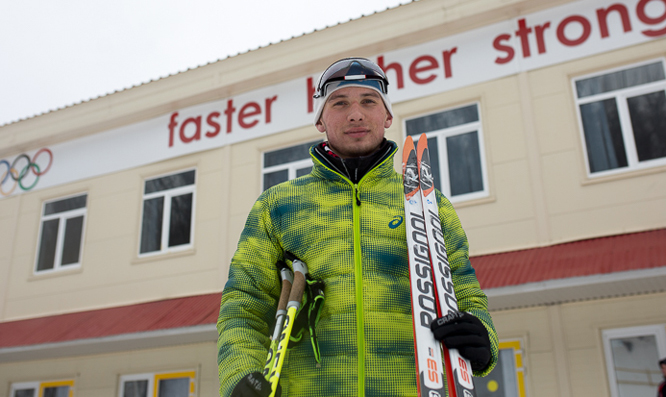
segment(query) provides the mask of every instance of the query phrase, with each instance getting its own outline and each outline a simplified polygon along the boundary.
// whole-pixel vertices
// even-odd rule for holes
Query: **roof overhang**
[[[512,286],[488,289],[484,291],[488,297],[490,311],[516,309],[534,306],[551,305],[577,301],[609,298],[666,291],[666,267],[656,268],[570,278],[530,283]]]
[[[0,363],[21,361],[50,359],[73,356],[80,356],[102,354],[123,351],[141,350],[197,343],[216,342],[218,335],[215,323],[195,326],[125,334],[96,338],[82,339],[70,341],[4,348],[0,348]]]

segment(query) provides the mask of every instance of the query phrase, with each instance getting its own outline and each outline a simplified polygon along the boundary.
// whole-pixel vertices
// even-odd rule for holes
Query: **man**
[[[308,337],[290,345],[280,379],[281,393],[290,396],[415,396],[417,392],[405,225],[394,222],[405,214],[402,176],[395,172],[393,158],[398,146],[384,138],[384,131],[393,123],[393,114],[387,94],[388,79],[375,63],[363,58],[347,58],[335,62],[322,74],[316,87],[314,124],[319,131],[326,134],[327,141],[310,148],[314,166],[311,174],[270,188],[260,196],[251,211],[231,264],[228,282],[223,293],[218,324],[218,358],[221,396],[267,396],[270,388],[260,373],[264,366],[281,284],[274,264],[289,251],[306,263],[313,278],[324,282],[326,296],[316,328],[320,360]],[[438,192],[438,202],[459,308],[465,315],[450,321],[435,321],[432,327],[436,337],[471,361],[475,375],[486,375],[497,362],[498,342],[487,307],[487,299],[481,290],[468,258],[467,239],[451,203]]]
[[[662,372],[664,379],[660,384],[658,388],[658,390],[657,397],[666,397],[666,358],[663,358],[663,359],[659,361],[660,368]]]

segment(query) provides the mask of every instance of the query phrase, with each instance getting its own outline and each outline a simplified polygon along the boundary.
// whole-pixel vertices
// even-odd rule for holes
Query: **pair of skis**
[[[431,169],[426,135],[422,133],[415,148],[412,136],[408,136],[403,147],[403,178],[405,198],[405,218],[410,269],[410,276],[418,391],[420,397],[445,397],[447,389],[443,378],[447,378],[449,397],[476,397],[473,383],[471,365],[454,349],[449,350],[435,338],[430,326],[433,320],[458,311],[439,213]],[[446,368],[442,364],[442,355]]]
[[[270,397],[274,396],[277,390],[281,371],[283,366],[294,322],[302,300],[306,284],[306,279],[308,272],[307,267],[305,263],[290,255],[290,259],[294,269],[293,273],[283,262],[278,262],[277,266],[280,270],[280,274],[282,281],[282,287],[276,314],[276,323],[263,372],[264,377],[271,385],[271,392]]]

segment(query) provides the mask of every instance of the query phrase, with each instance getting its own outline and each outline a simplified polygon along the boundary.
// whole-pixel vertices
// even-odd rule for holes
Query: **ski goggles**
[[[325,98],[329,92],[331,92],[344,85],[352,84],[357,86],[362,85],[368,86],[377,90],[385,95],[388,93],[388,81],[385,74],[381,68],[370,60],[363,58],[345,58],[334,63],[326,69],[320,78],[316,88],[316,92],[313,98]]]

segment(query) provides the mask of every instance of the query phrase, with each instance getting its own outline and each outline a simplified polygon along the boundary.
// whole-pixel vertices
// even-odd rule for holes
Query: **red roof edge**
[[[550,246],[496,254],[477,256],[470,259],[483,289],[506,287],[530,283],[569,278],[657,268],[666,266],[666,229],[648,231],[583,240]]]
[[[0,323],[0,348],[63,342],[85,339],[105,337],[118,335],[215,324],[219,313],[221,292],[203,295],[178,298],[111,308],[94,310]]]

